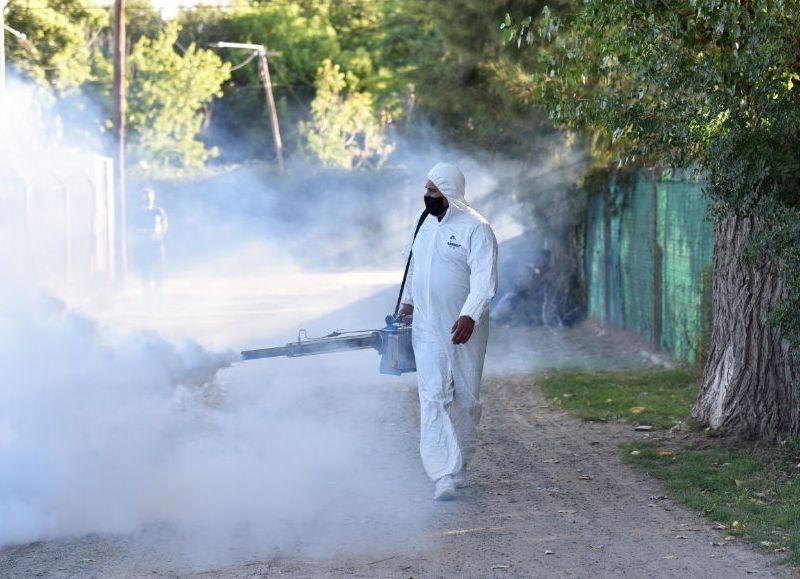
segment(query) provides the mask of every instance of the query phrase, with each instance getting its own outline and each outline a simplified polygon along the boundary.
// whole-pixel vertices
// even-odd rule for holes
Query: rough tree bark
[[[702,389],[692,411],[693,418],[715,430],[742,438],[773,441],[790,434],[800,434],[799,402],[792,385],[796,370],[792,366],[788,345],[778,330],[769,325],[768,315],[783,293],[783,284],[780,264],[765,259],[749,266],[740,259],[753,235],[758,232],[758,222],[752,218],[731,217],[716,223],[714,231],[713,322],[710,352],[705,368]]]

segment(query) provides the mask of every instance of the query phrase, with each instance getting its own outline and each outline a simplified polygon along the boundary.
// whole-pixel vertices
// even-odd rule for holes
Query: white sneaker
[[[469,486],[467,478],[466,468],[462,468],[462,469],[453,475],[454,482],[456,489],[465,488]]]
[[[453,475],[445,475],[437,480],[435,485],[434,500],[441,501],[454,499],[456,495],[456,487]]]

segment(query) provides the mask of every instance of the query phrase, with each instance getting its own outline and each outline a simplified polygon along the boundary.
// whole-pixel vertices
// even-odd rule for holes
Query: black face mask
[[[436,217],[443,215],[446,210],[446,206],[444,204],[444,197],[432,197],[425,195],[424,200],[426,208],[430,214]]]

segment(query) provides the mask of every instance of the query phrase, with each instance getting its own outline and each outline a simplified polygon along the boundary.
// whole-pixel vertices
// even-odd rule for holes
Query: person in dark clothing
[[[164,246],[164,241],[168,228],[168,218],[164,209],[155,205],[156,194],[154,190],[148,187],[142,191],[142,204],[133,219],[132,244],[133,261],[136,269],[141,277],[144,295],[151,300],[154,294],[160,295],[163,285],[166,260]]]

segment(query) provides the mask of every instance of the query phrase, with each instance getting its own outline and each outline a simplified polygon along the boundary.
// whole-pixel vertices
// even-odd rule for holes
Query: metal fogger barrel
[[[411,338],[412,329],[410,324],[399,322],[395,316],[389,314],[386,318],[386,325],[383,329],[350,332],[336,331],[320,338],[310,338],[305,330],[299,330],[297,341],[278,347],[241,351],[242,360],[278,357],[298,357],[350,350],[375,349],[380,355],[380,374],[397,375],[416,371],[416,367]]]

